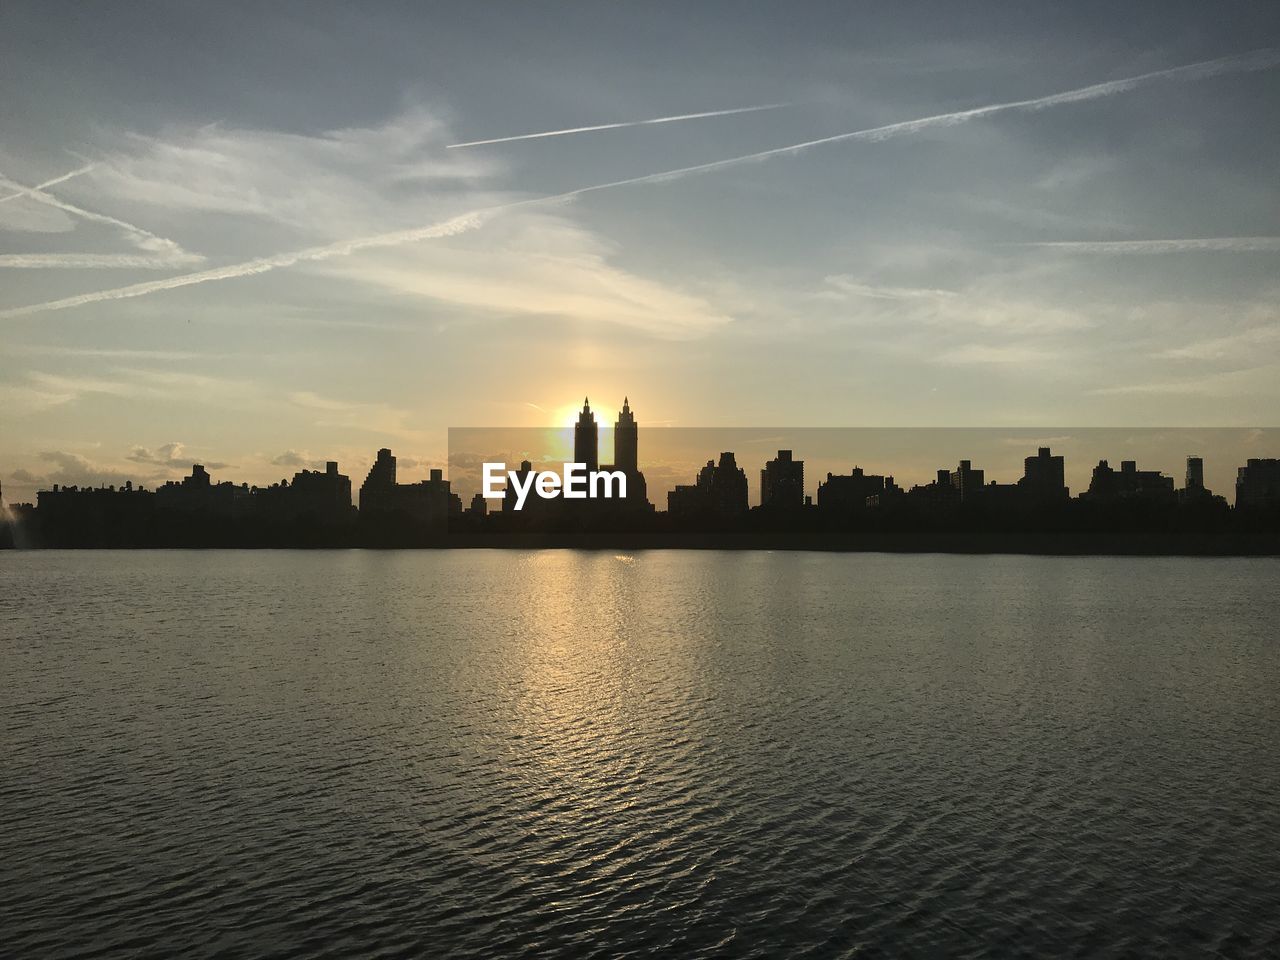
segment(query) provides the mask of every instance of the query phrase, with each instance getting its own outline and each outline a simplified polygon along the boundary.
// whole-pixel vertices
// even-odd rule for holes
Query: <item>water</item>
[[[967,956],[1276,955],[1280,950],[1280,663],[1276,560],[971,557],[682,552],[139,552],[0,554],[0,647],[6,691],[0,701],[0,952],[8,956]]]

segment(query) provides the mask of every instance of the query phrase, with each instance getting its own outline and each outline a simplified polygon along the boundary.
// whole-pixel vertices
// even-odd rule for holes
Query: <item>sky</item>
[[[105,6],[11,0],[0,9],[0,484],[11,503],[53,483],[163,483],[203,461],[216,478],[265,484],[334,458],[359,486],[377,448],[392,447],[408,481],[447,461],[448,427],[562,425],[588,394],[606,425],[628,395],[642,430],[665,426],[1046,427],[1273,427],[1280,399],[1280,5],[1257,3],[1033,3],[257,4],[178,2]],[[1153,466],[1179,476],[1185,451],[1171,447]]]

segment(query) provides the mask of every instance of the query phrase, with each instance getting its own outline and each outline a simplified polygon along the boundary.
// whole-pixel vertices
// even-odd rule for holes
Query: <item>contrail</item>
[[[132,244],[141,249],[172,259],[174,265],[196,262],[205,258],[186,251],[174,241],[159,236],[133,224],[113,217],[84,209],[62,200],[42,189],[43,185],[35,187],[27,187],[0,174],[0,184],[34,200],[56,208],[79,218],[112,226],[123,232]],[[54,182],[60,182],[69,176],[63,176]],[[76,174],[86,171],[80,170]]]
[[[590,193],[630,185],[666,182],[692,175],[799,153],[817,145],[854,140],[880,141],[937,126],[951,126],[1004,111],[1037,110],[1056,105],[1106,97],[1151,81],[1209,77],[1225,73],[1267,69],[1280,63],[1280,47],[1267,49],[1153,72],[1066,91],[1044,97],[991,105],[861,130],[697,165],[583,187],[557,194],[475,210],[424,227],[369,236],[243,262],[214,269],[0,311],[0,319],[10,319],[53,310],[65,309],[102,301],[124,299],[205,282],[258,274],[308,261],[321,261],[371,248],[396,246],[422,240],[450,236],[478,228],[503,211],[520,207],[562,203]]]
[[[0,203],[28,196],[89,172],[95,168],[96,163],[90,163],[79,168],[31,187],[25,187],[0,198]]]
[[[482,226],[492,215],[506,208],[540,201],[524,201],[466,213],[425,227],[359,238],[256,259],[209,270],[151,281],[0,311],[0,319],[15,318],[52,310],[65,309],[108,300],[127,299],[176,288],[209,282],[259,274],[309,261],[319,261],[351,254],[363,249],[397,246],[429,239],[449,236]]]
[[[178,266],[187,266],[202,262],[205,258],[200,255],[183,252],[161,256],[118,254],[69,253],[17,254],[0,255],[0,268],[39,269],[98,269],[102,268],[168,270]]]
[[[879,126],[677,169],[581,188],[572,194],[577,195],[622,186],[672,181],[688,176],[799,153],[820,145],[849,141],[865,141],[878,142],[936,127],[949,127],[1007,111],[1036,111],[1054,106],[1103,98],[1131,90],[1141,85],[1159,80],[1198,79],[1228,73],[1264,70],[1280,65],[1280,48],[1267,48],[1248,53],[1200,62],[1092,85],[1037,98],[995,104]]]
[[[777,109],[790,106],[790,103],[777,103],[664,117],[635,121],[630,121],[586,126],[450,144],[445,149],[453,149],[583,133],[648,125],[663,124],[687,120],[717,117]]]
[[[1182,238],[1113,241],[1059,241],[1024,243],[1019,246],[1059,250],[1067,253],[1138,255],[1205,251],[1248,252],[1280,252],[1280,237],[1248,237]]]

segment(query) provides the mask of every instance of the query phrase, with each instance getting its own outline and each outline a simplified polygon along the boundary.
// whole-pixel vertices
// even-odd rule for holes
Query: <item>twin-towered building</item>
[[[626,497],[611,502],[611,509],[653,510],[647,498],[647,487],[645,477],[638,467],[638,426],[627,396],[613,428],[614,463],[601,465],[599,461],[599,426],[589,404],[589,398],[584,397],[584,403],[574,427],[574,462],[584,464],[587,472],[621,472],[626,478]]]

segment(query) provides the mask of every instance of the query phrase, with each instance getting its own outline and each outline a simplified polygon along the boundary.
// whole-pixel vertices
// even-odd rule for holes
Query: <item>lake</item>
[[[459,551],[401,552],[0,552],[0,758],[0,952],[12,957],[925,956],[1256,956],[1280,954],[1280,560],[694,552]]]

